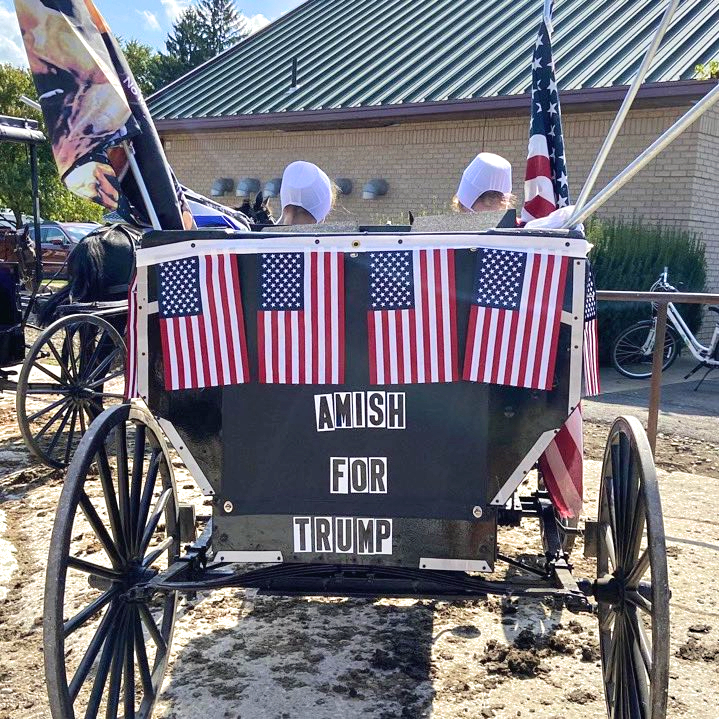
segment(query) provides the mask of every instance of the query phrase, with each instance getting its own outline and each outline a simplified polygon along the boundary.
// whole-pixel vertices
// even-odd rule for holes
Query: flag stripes
[[[259,379],[261,383],[300,384],[342,384],[344,380],[345,338],[344,315],[344,255],[337,252],[309,252],[304,254],[290,253],[285,256],[296,258],[297,286],[295,292],[302,309],[273,309],[257,311]],[[263,255],[263,262],[271,264],[263,275],[264,290],[277,294],[279,283],[294,281],[275,273],[287,271],[277,269],[278,255]],[[288,294],[282,294],[281,301],[272,304],[276,307],[289,307]],[[285,287],[282,292],[287,293],[292,290]]]
[[[456,298],[454,256],[454,250],[439,249],[435,250],[418,250],[390,253],[372,253],[371,293],[381,286],[379,297],[369,303],[368,326],[370,383],[375,385],[450,382],[458,380],[458,353],[456,323]],[[389,305],[406,307],[402,309],[385,309]],[[373,305],[383,308],[372,309]]]
[[[184,304],[178,312],[161,312],[160,325],[166,388],[172,390],[210,387],[243,383],[250,380],[237,264],[234,256],[226,254],[199,256],[194,269],[195,277],[188,280],[182,279],[171,269],[167,269],[167,275],[163,278],[163,268],[176,263],[164,263],[160,265],[161,281],[161,293],[184,292],[183,286],[179,290],[169,285],[183,282],[193,284],[192,292],[199,295],[199,305],[190,311]]]
[[[582,510],[583,498],[583,445],[581,408],[577,406],[538,461],[538,465],[551,499],[560,516],[564,518],[578,517]]]
[[[508,255],[523,255],[524,266],[521,293],[515,308],[503,308],[498,304],[513,304],[502,299],[505,295],[487,297],[471,306],[463,375],[465,380],[546,390],[552,388],[556,360],[557,344],[568,264],[568,259],[543,253],[512,253],[500,251],[482,251],[484,255],[478,258],[480,280],[510,292],[498,279],[497,272],[508,272],[509,282],[514,282],[519,264],[496,270],[489,268],[492,253]]]

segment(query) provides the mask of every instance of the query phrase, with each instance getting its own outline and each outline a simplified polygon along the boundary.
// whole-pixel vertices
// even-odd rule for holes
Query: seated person
[[[512,173],[511,164],[504,158],[496,154],[483,152],[477,155],[463,173],[453,204],[456,209],[463,212],[480,213],[478,212],[508,210],[514,205],[514,197],[511,192],[512,188]]]
[[[335,200],[335,187],[326,174],[318,167],[311,163],[303,161],[297,161],[288,165],[283,174],[280,192],[282,214],[277,225],[291,225],[314,224],[323,222],[331,211]]]

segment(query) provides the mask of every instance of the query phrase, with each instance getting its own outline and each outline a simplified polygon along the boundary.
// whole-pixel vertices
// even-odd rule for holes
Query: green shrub
[[[666,265],[669,269],[669,282],[681,291],[692,292],[705,291],[706,266],[704,245],[696,234],[671,226],[649,224],[638,216],[629,221],[613,219],[605,220],[594,218],[586,225],[587,238],[594,246],[589,256],[593,266],[598,290],[625,290],[648,291]],[[600,361],[608,363],[611,344],[618,333],[634,322],[651,316],[650,304],[642,302],[631,303],[599,302],[598,310]],[[692,331],[696,332],[701,322],[702,307],[698,305],[678,305],[680,311]]]

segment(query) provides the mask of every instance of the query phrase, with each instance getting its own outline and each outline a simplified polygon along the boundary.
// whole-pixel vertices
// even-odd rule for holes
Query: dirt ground
[[[181,601],[169,669],[154,716],[169,719],[334,719],[365,717],[376,719],[530,717],[549,719],[584,719],[605,716],[595,617],[573,614],[541,602],[515,601],[497,598],[470,602],[280,598],[257,597],[241,590],[224,590]],[[658,451],[672,590],[670,717],[713,719],[719,715],[719,609],[715,601],[719,523],[714,510],[719,461],[718,446],[691,438],[660,437]],[[41,622],[45,564],[55,508],[62,485],[62,475],[33,465],[18,438],[11,395],[0,396],[0,719],[49,718],[43,675]],[[607,426],[586,423],[586,516],[595,516],[599,473]],[[528,523],[522,529],[500,530],[500,549],[531,553],[537,551],[538,528]],[[593,561],[583,559],[581,538],[572,555],[577,576],[593,576]],[[199,496],[185,471],[176,467],[182,499]]]

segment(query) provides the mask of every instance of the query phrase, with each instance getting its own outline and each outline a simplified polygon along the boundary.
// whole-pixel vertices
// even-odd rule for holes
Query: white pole
[[[719,83],[670,127],[648,148],[641,154],[623,171],[618,175],[582,209],[576,213],[564,224],[564,228],[572,227],[583,221],[598,209],[675,139],[692,123],[719,101]]]
[[[670,0],[663,17],[647,50],[643,60],[632,83],[602,146],[575,204],[575,210],[570,222],[575,225],[578,221],[578,216],[589,197],[609,153],[623,125],[639,89],[654,58],[680,0]]]
[[[162,229],[160,222],[150,198],[148,191],[136,160],[134,156],[134,149],[130,146],[129,142],[125,141],[122,146],[127,156],[130,167],[143,199],[147,212],[152,224],[153,229],[160,230]]]

